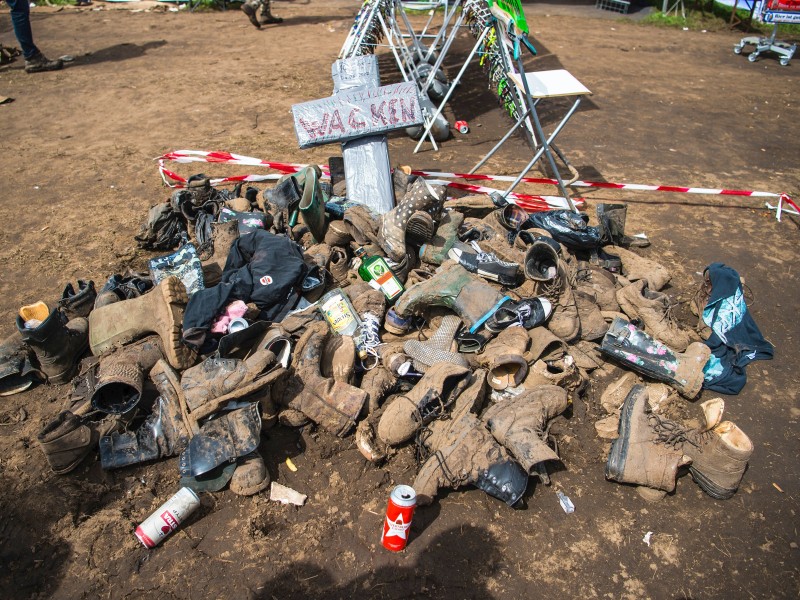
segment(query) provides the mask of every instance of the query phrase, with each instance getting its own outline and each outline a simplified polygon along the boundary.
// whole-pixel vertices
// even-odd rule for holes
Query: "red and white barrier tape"
[[[199,162],[263,167],[279,171],[279,174],[229,176],[209,180],[212,186],[241,182],[258,182],[277,179],[286,174],[294,173],[308,165],[302,164],[268,161],[227,152],[212,152],[189,150],[177,150],[165,154],[158,158],[159,171],[163,181],[170,188],[184,188],[187,182],[186,178],[166,168],[165,163],[169,162],[186,163]],[[506,199],[531,212],[550,210],[556,208],[569,208],[564,198],[557,196],[543,196],[515,193],[510,193]],[[458,183],[443,180],[439,182],[449,187],[486,195],[502,190],[476,185]],[[320,165],[324,178],[329,176],[328,165]],[[584,203],[581,199],[572,199],[577,207]],[[426,177],[422,172],[413,172]]]
[[[780,222],[782,204],[785,202],[800,212],[800,209],[788,194],[747,190],[737,190],[718,188],[709,188],[621,183],[581,181],[576,181],[570,184],[571,187],[594,187],[606,189],[616,189],[646,191],[657,191],[717,195],[756,197],[775,197],[780,199],[777,207],[773,207],[767,203],[767,207],[773,210],[777,210],[777,217]],[[412,171],[412,175],[450,179],[460,179],[478,181],[503,181],[512,182],[517,178],[513,176],[505,176],[425,171]],[[523,177],[520,182],[553,185],[559,185],[556,179],[547,178]]]

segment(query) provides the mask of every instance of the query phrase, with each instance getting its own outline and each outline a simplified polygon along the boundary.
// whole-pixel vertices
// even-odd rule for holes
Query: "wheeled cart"
[[[733,50],[735,54],[742,54],[744,47],[748,45],[756,46],[755,48],[747,57],[750,62],[755,62],[762,52],[770,51],[780,55],[780,64],[784,66],[788,65],[796,50],[796,44],[791,44],[776,40],[776,36],[778,24],[775,23],[772,33],[769,37],[751,36],[742,38],[739,44],[735,45]]]

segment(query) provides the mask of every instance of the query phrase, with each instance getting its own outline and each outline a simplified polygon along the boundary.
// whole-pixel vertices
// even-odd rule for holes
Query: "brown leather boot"
[[[263,459],[257,450],[238,459],[236,467],[230,482],[230,490],[237,495],[250,496],[258,493],[268,487],[270,483],[270,476]]]
[[[631,319],[638,319],[643,322],[645,331],[655,338],[677,351],[682,352],[687,348],[690,340],[688,332],[682,329],[675,319],[672,312],[673,304],[667,294],[650,291],[645,280],[639,280],[617,291],[616,296],[622,311]]]
[[[661,290],[670,281],[671,276],[668,270],[661,264],[653,260],[647,259],[629,250],[619,247],[614,247],[614,253],[618,255],[621,259],[623,264],[623,274],[628,281],[646,280],[649,289],[657,291]]]
[[[407,394],[398,396],[389,404],[380,419],[377,431],[379,438],[385,443],[392,446],[398,445],[411,438],[420,428],[449,411],[456,399],[469,383],[471,373],[469,368],[448,363],[439,363],[430,368],[425,375]]]
[[[524,327],[516,326],[507,328],[499,333],[496,338],[489,342],[483,353],[476,355],[476,359],[480,365],[488,370],[487,379],[490,387],[496,390],[503,390],[509,387],[516,387],[522,383],[528,372],[528,363],[525,357],[526,352],[530,343],[528,332]]]
[[[533,390],[526,392],[510,400],[496,403],[487,410],[482,417],[495,439],[507,449],[529,474],[533,473],[536,464],[546,460],[559,460],[558,456],[547,444],[547,426],[550,420],[564,412],[568,405],[567,391],[559,387],[550,385],[543,385]]]
[[[97,308],[89,314],[89,341],[92,353],[98,357],[115,346],[120,346],[151,333],[160,335],[165,356],[173,368],[182,369],[192,366],[196,359],[196,353],[182,343],[181,336],[184,309],[188,299],[184,285],[176,276],[170,276],[149,292],[140,297],[110,304]]]
[[[705,432],[688,437],[688,442],[684,446],[684,453],[693,460],[689,468],[693,478],[706,493],[716,499],[727,499],[733,496],[738,488],[753,450],[752,441],[740,428],[730,421],[725,421]]]
[[[289,377],[282,394],[282,401],[285,405],[302,413],[328,431],[340,437],[346,436],[355,426],[356,421],[367,399],[367,393],[346,383],[325,377],[320,373],[320,363],[323,347],[332,334],[326,322],[317,322],[310,325],[298,342],[294,355],[295,359],[294,374]]]
[[[117,419],[109,417],[99,421],[93,421],[85,417],[78,416],[69,411],[63,411],[38,434],[38,442],[53,472],[63,474],[73,470],[96,448],[101,436],[106,434],[117,425]]]
[[[93,409],[112,414],[123,414],[132,409],[140,400],[146,377],[157,361],[163,357],[161,344],[159,336],[150,336],[101,357],[97,374],[97,379],[91,395],[91,404]]]
[[[413,483],[419,505],[431,504],[440,488],[448,487],[454,489],[471,484],[510,505],[515,504],[527,489],[528,475],[524,470],[493,437],[473,411],[476,388],[481,402],[485,373],[478,372],[474,383],[464,392],[450,419],[435,420],[428,427],[428,433],[420,441],[421,449],[427,456]]]
[[[221,279],[230,249],[239,236],[238,223],[235,219],[224,223],[211,223],[213,246],[213,253],[211,258],[201,263],[206,287],[211,287],[217,284]]]
[[[685,429],[677,424],[652,413],[648,403],[648,394],[645,386],[637,385],[632,388],[623,405],[619,421],[618,438],[612,442],[605,470],[606,478],[623,483],[631,483],[670,492],[675,489],[676,476],[678,467],[688,461],[684,456]]]
[[[44,303],[40,302],[33,305],[25,306],[21,308],[16,320],[18,330],[25,344],[32,349],[36,356],[40,370],[47,378],[50,383],[58,384],[69,382],[77,371],[77,365],[88,344],[88,324],[85,318],[78,318],[68,321],[63,313],[57,309],[51,311]],[[39,321],[40,324],[32,328],[25,326],[28,321]]]

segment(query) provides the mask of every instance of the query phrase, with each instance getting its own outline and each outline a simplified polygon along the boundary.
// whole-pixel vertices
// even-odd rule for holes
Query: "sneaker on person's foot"
[[[449,257],[460,264],[467,270],[490,280],[498,282],[503,285],[512,286],[516,284],[519,265],[501,260],[493,253],[483,252],[477,244],[473,241],[474,252],[465,244],[457,243],[448,252]]]
[[[25,61],[25,71],[28,73],[32,73],[57,70],[63,69],[64,62],[60,59],[50,60],[40,52]]]

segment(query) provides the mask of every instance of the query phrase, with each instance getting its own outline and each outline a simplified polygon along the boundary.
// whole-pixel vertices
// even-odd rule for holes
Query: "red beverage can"
[[[386,512],[381,541],[384,547],[395,552],[402,551],[406,546],[413,515],[416,505],[416,491],[409,485],[400,485],[395,487],[390,496]]]
[[[469,127],[467,122],[463,120],[459,120],[454,123],[454,125],[459,132],[463,134],[467,134],[469,131]]]
[[[176,529],[195,510],[200,506],[200,500],[196,493],[188,487],[184,487],[146,519],[135,531],[137,538],[148,548],[153,548]]]

